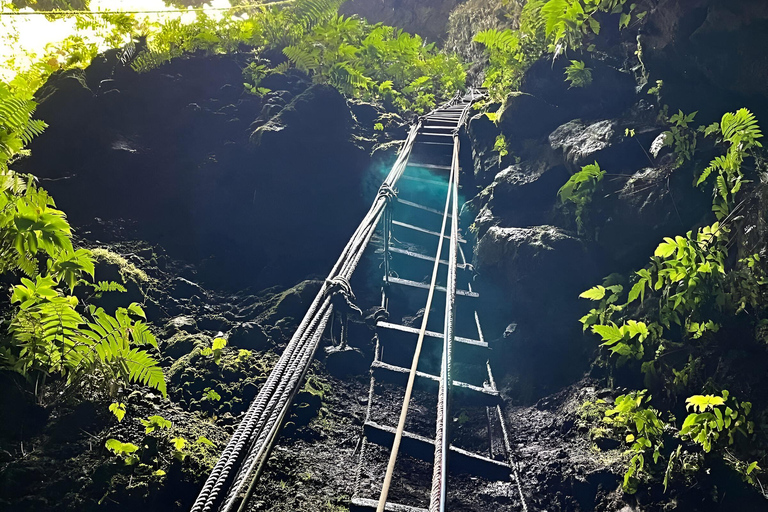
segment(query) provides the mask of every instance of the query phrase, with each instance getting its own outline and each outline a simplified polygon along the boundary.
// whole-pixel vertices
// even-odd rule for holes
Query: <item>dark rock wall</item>
[[[419,34],[429,42],[441,42],[445,38],[447,22],[450,14],[456,6],[460,5],[463,0],[353,0],[347,0],[341,7],[339,12],[348,16],[354,14],[358,15],[372,23],[382,23],[400,28],[407,32]]]
[[[222,56],[178,60],[142,75],[118,64],[111,54],[82,73],[73,71],[53,78],[42,92],[38,113],[51,127],[31,145],[32,155],[20,167],[37,175],[80,231],[103,239],[99,225],[119,218],[133,226],[135,237],[164,245],[175,257],[199,263],[202,280],[225,286],[291,284],[311,273],[329,268],[353,230],[364,208],[361,179],[368,164],[367,153],[351,140],[357,125],[342,95],[328,86],[311,86],[298,77],[273,79],[272,92],[261,98],[243,92],[241,71],[246,57]]]
[[[699,110],[694,126],[718,120],[724,112],[746,107],[756,113],[764,126],[768,121],[768,63],[764,54],[768,5],[760,1],[728,2],[713,0],[662,0],[652,9],[639,33],[642,63],[636,55],[638,35],[630,30],[616,33],[613,17],[600,19],[606,29],[597,41],[605,53],[568,55],[585,61],[593,72],[593,84],[585,88],[569,88],[563,73],[569,59],[541,59],[525,73],[520,92],[508,95],[496,124],[480,114],[469,122],[468,132],[474,161],[466,178],[484,189],[464,206],[464,218],[475,216],[477,281],[486,297],[487,334],[504,354],[511,381],[525,381],[538,389],[526,398],[539,396],[569,382],[588,368],[593,344],[582,337],[578,319],[590,306],[577,295],[613,272],[626,274],[644,265],[663,236],[673,236],[715,219],[711,213],[711,191],[693,188],[694,178],[715,154],[712,147],[701,147],[694,161],[676,169],[668,148],[653,158],[649,153],[650,144],[667,126],[658,116],[662,105],[669,105],[670,114],[680,109],[687,113]],[[607,173],[585,216],[586,228],[578,231],[573,213],[558,203],[557,192],[571,174],[596,161]],[[753,248],[764,223],[758,205],[745,235]],[[497,136],[502,134],[508,143],[509,155],[502,158],[492,149]],[[658,79],[663,81],[660,100],[646,92]]]

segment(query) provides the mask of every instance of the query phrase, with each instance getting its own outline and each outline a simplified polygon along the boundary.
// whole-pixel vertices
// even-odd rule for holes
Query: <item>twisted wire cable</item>
[[[333,310],[330,298],[339,286],[346,294],[351,293],[349,279],[359,263],[386,206],[391,200],[390,193],[404,170],[421,122],[413,125],[397,159],[382,187],[383,193],[378,195],[370,209],[347,244],[283,353],[245,415],[204,484],[190,512],[212,512],[225,488],[229,489],[220,511],[231,510],[244,485],[253,475],[253,471],[261,466],[279,431],[279,427],[304,376]],[[236,471],[233,483],[230,477]]]

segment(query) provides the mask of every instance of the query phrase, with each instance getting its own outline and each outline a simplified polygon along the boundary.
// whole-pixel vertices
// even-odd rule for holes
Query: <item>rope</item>
[[[377,507],[377,512],[384,512],[393,474],[402,437],[413,388],[420,355],[426,330],[435,289],[443,243],[445,237],[440,235],[424,314],[409,375],[398,424],[382,488]],[[444,234],[447,222],[451,193],[450,186],[447,195],[440,233]],[[455,169],[451,169],[451,181],[453,181]]]
[[[378,192],[377,197],[385,197],[389,203],[390,202],[397,197],[397,191],[393,187],[386,183],[383,183]]]
[[[132,10],[128,11],[116,10],[64,10],[10,11],[0,11],[0,16],[34,16],[41,15],[45,16],[54,15],[61,16],[91,14],[101,15],[106,14],[156,14],[219,11],[241,10],[252,7],[256,7],[268,5],[277,5],[281,4],[294,3],[296,0],[279,0],[272,2],[261,2],[228,7],[206,7],[182,9],[154,10]]]

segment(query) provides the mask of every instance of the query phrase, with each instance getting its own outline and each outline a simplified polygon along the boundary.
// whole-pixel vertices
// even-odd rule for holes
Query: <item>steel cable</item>
[[[283,353],[242,420],[207,479],[191,509],[192,512],[212,512],[224,488],[229,485],[229,491],[220,511],[231,509],[246,482],[256,477],[279,431],[279,427],[306,372],[333,310],[330,298],[339,282],[346,283],[345,295],[351,291],[348,281],[359,263],[385,208],[394,193],[394,187],[405,169],[417,133],[422,124],[420,120],[412,128],[394,165],[370,209],[347,244]],[[239,468],[231,485],[230,476],[235,468]],[[244,455],[246,444],[249,450]]]

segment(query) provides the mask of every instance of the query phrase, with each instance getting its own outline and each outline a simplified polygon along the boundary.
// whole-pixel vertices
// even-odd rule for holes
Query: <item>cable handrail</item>
[[[421,126],[421,120],[413,125],[397,159],[381,188],[371,207],[348,242],[283,353],[256,397],[251,404],[206,481],[192,507],[191,512],[233,511],[242,491],[253,488],[252,482],[259,474],[279,431],[279,427],[304,377],[333,311],[332,297],[339,293],[346,296],[352,295],[349,281],[374,233],[389,200],[388,196],[404,171],[417,134]],[[222,501],[221,495],[226,489],[226,495]]]

